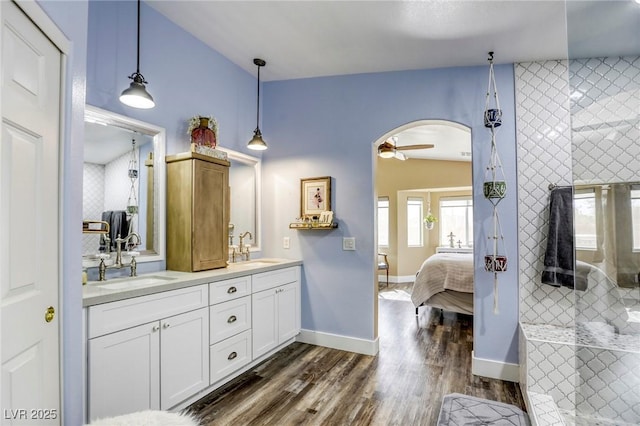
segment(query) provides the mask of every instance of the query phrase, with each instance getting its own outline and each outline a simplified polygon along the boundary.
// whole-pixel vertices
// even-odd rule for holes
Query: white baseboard
[[[519,381],[519,364],[514,364],[479,358],[476,358],[474,353],[472,350],[472,374],[485,377],[503,380],[518,383]]]
[[[379,350],[379,341],[377,337],[375,340],[368,340],[357,338],[314,331],[310,330],[302,329],[296,338],[296,341],[304,343],[336,349],[373,356],[377,354]]]
[[[389,283],[404,283],[413,282],[415,279],[415,275],[409,275],[407,276],[389,276]],[[386,283],[386,275],[378,275],[378,282],[381,283]]]

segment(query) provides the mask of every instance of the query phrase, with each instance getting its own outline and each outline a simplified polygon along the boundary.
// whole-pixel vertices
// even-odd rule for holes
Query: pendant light
[[[267,145],[263,139],[261,132],[259,128],[259,110],[260,105],[259,101],[260,97],[260,68],[266,65],[265,61],[256,57],[252,62],[258,67],[257,82],[257,123],[253,138],[249,142],[247,146],[249,149],[256,150],[267,150]]]
[[[137,19],[137,65],[136,72],[127,78],[132,80],[130,87],[124,90],[120,96],[120,101],[126,105],[136,108],[145,109],[149,109],[154,107],[155,103],[151,95],[146,91],[145,84],[148,84],[140,72],[139,61],[140,63],[140,0],[138,0]]]

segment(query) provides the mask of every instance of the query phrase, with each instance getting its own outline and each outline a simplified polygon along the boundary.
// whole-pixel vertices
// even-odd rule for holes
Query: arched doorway
[[[412,281],[424,260],[439,251],[445,251],[450,245],[471,253],[473,249],[473,203],[471,128],[462,124],[446,120],[419,120],[392,129],[375,142],[373,148],[376,153],[374,161],[376,222],[378,253],[385,253],[389,263],[389,285],[386,281],[386,274],[379,273],[376,288],[386,293],[389,289],[395,292],[395,297],[410,297]],[[423,219],[430,214],[437,219],[427,230]],[[381,157],[381,143],[384,148],[394,152]]]

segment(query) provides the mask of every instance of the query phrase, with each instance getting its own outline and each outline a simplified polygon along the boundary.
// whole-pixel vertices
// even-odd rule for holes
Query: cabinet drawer
[[[210,307],[210,343],[213,344],[246,330],[251,329],[251,296],[247,296],[242,298],[219,304],[214,305]]]
[[[289,283],[297,281],[299,278],[299,267],[296,266],[257,274],[253,275],[252,284],[253,292],[257,292]]]
[[[96,337],[167,317],[207,306],[208,296],[208,286],[203,285],[168,291],[151,295],[138,297],[89,307],[88,318],[89,338]]]
[[[215,282],[209,284],[209,303],[211,305],[243,297],[251,294],[251,275]]]
[[[211,346],[210,347],[210,371],[211,373],[210,384],[213,384],[242,367],[251,362],[251,329]]]

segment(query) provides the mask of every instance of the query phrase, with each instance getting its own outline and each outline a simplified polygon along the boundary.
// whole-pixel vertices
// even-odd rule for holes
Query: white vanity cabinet
[[[88,310],[88,392],[89,418],[93,419],[149,409],[170,409],[209,385],[209,355],[208,350],[209,330],[208,293],[207,284],[93,306]]]
[[[253,358],[255,359],[267,353],[274,348],[297,335],[300,330],[300,267],[292,267],[253,275],[252,313],[253,325],[252,334]]]
[[[251,289],[252,275],[211,283],[210,288],[210,381],[212,385],[246,365],[252,361],[251,341],[252,325]]]

